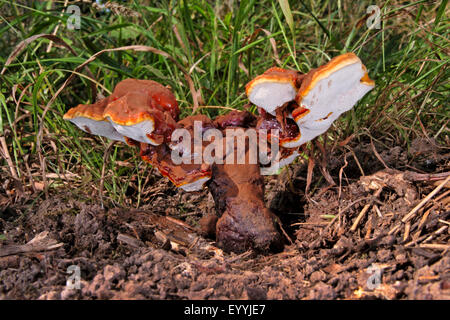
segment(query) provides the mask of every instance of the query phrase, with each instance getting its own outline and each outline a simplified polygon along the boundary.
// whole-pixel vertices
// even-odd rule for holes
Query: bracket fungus
[[[174,95],[169,89],[154,81],[146,80],[127,79],[122,81],[116,86],[108,104],[104,111],[104,117],[108,119],[116,130],[121,134],[136,141],[155,145],[159,145],[164,142],[170,141],[171,132],[175,129],[175,122],[178,118],[179,114],[179,110],[177,102]]]
[[[206,182],[211,178],[211,170],[209,166],[204,164],[199,165],[195,164],[180,164],[178,165],[173,162],[170,149],[165,143],[158,146],[154,146],[149,144],[140,143],[140,155],[143,160],[150,164],[160,172],[163,176],[168,178],[175,186],[189,192],[201,190]]]
[[[375,86],[374,81],[369,78],[366,68],[358,57],[353,53],[347,53],[334,58],[324,65],[307,73],[297,94],[295,100],[299,108],[293,111],[293,117],[299,127],[301,135],[299,140],[289,146],[291,147],[299,146],[313,139],[326,131],[337,118],[344,112],[349,110],[368,92]]]
[[[246,93],[250,101],[254,104],[262,108],[271,115],[275,115],[276,109],[288,102],[294,100],[302,80],[303,76],[295,71],[274,67],[269,69],[262,74],[256,77],[246,85]]]
[[[313,139],[326,131],[337,118],[344,112],[349,110],[369,91],[375,86],[374,81],[369,78],[366,68],[354,53],[348,53],[333,58],[326,64],[303,75],[297,74],[294,82],[291,75],[291,81],[287,82],[288,77],[272,77],[270,69],[247,84],[246,92],[250,101],[271,115],[277,115],[281,112],[287,112],[287,116],[276,117],[279,122],[294,120],[298,127],[298,135],[280,141],[281,146],[287,148],[295,148]],[[285,88],[289,83],[289,89],[280,90],[280,82]],[[266,95],[271,97],[266,100],[258,98]],[[279,101],[277,106],[273,101]],[[294,88],[299,88],[293,93]],[[287,107],[286,102],[291,102]]]
[[[141,158],[150,164],[177,186],[186,191],[199,191],[206,185],[214,198],[218,219],[214,219],[216,240],[225,251],[241,252],[250,249],[260,252],[278,251],[283,247],[283,239],[277,225],[280,220],[264,205],[264,182],[263,175],[276,174],[279,169],[294,161],[300,154],[300,146],[325,132],[342,113],[351,109],[374,85],[360,59],[351,52],[331,59],[328,63],[305,74],[279,68],[271,68],[251,81],[246,86],[246,93],[251,103],[258,107],[259,116],[246,111],[232,111],[213,120],[203,115],[189,116],[179,120],[180,113],[176,99],[170,90],[157,82],[146,80],[126,79],[117,84],[111,96],[90,105],[79,105],[66,113],[63,118],[71,121],[84,131],[127,143],[139,148]],[[230,155],[238,161],[227,162]],[[231,130],[235,133],[230,140],[228,134]],[[234,144],[235,138],[243,143]],[[252,141],[253,136],[260,140]],[[179,135],[179,129],[184,133]]]
[[[110,98],[106,98],[90,105],[81,104],[76,107],[72,108],[65,114],[63,118],[70,121],[76,125],[82,130],[88,133],[105,137],[113,140],[125,142],[124,136],[119,133],[107,119],[103,115],[104,110]]]
[[[80,105],[71,109],[64,115],[64,119],[69,120],[85,132],[124,142],[129,141],[125,137],[135,141],[157,145],[170,141],[170,136],[176,125],[180,111],[174,95],[169,89],[154,81],[148,80],[126,79],[117,84],[111,96],[90,105]]]

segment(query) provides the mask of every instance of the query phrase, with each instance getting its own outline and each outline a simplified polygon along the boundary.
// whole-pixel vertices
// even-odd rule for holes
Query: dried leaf
[[[294,34],[294,25],[292,13],[290,7],[288,0],[278,0],[281,8],[282,10],[287,23],[290,29],[292,34]]]

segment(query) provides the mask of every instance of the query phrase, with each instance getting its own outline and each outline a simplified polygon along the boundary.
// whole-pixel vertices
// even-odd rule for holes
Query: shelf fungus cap
[[[189,192],[201,190],[207,181],[211,179],[212,172],[210,165],[204,164],[174,164],[171,157],[171,151],[168,146],[164,144],[158,146],[148,145],[150,144],[140,143],[140,155],[142,159],[150,164],[160,172],[162,176],[167,178],[177,187]]]
[[[296,96],[302,77],[298,72],[292,70],[288,70],[276,67],[274,67],[269,69],[249,82],[246,86],[246,93],[250,101],[257,106],[263,109],[271,115],[275,115],[277,108],[282,106],[285,103],[293,100]]]
[[[171,91],[160,84],[150,80],[127,79],[122,81],[117,85],[103,114],[111,123],[118,132],[136,141],[154,145],[158,145],[167,140],[176,125],[176,120],[179,114],[178,106],[175,97]]]
[[[111,96],[111,101],[114,101],[123,96],[131,92],[139,91],[143,94],[148,96],[151,107],[169,113],[175,121],[178,121],[180,111],[175,96],[169,88],[153,80],[145,80],[129,78],[121,81],[117,84]]]
[[[80,128],[82,130],[90,134],[99,135],[114,140],[125,142],[124,136],[117,131],[113,126],[103,115],[104,110],[110,98],[105,98],[93,104],[81,104],[68,110],[67,114],[64,114],[63,119],[70,121]]]
[[[343,113],[349,110],[368,92],[375,86],[374,81],[369,78],[366,67],[362,63],[360,59],[353,53],[348,53],[336,57],[332,59],[326,64],[307,73],[303,80],[300,88],[295,99],[298,107],[292,111],[291,115],[299,127],[300,135],[299,139],[295,142],[284,145],[284,147],[297,147],[313,139],[326,131],[337,118]]]

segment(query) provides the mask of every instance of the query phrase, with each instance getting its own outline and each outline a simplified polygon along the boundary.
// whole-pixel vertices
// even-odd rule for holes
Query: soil
[[[447,150],[429,141],[413,141],[408,151],[398,147],[389,147],[388,143],[353,142],[328,153],[325,168],[317,159],[307,196],[305,190],[307,182],[308,162],[300,160],[277,176],[265,177],[266,203],[282,220],[286,244],[283,252],[260,254],[249,252],[237,255],[222,252],[201,225],[210,225],[215,205],[207,190],[188,194],[174,187],[159,175],[147,196],[145,204],[138,209],[110,206],[100,207],[96,193],[89,199],[76,198],[64,188],[52,193],[46,200],[33,201],[32,194],[20,194],[7,178],[0,187],[0,299],[450,299],[450,254],[449,250],[450,184],[446,185],[407,221],[403,221],[413,208],[444,180],[438,173],[449,171],[450,156]],[[80,290],[66,287],[69,266],[78,266],[81,273]],[[48,250],[36,248],[36,236],[43,236]]]

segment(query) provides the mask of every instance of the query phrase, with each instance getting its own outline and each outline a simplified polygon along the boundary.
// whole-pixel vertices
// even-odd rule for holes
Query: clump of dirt
[[[300,162],[276,177],[266,177],[266,203],[280,218],[286,233],[284,251],[276,254],[257,255],[251,252],[235,255],[222,252],[200,227],[214,212],[214,203],[208,192],[188,193],[173,189],[165,179],[157,180],[147,195],[152,200],[139,209],[101,207],[97,204],[80,201],[61,191],[45,200],[32,203],[15,198],[4,186],[0,188],[0,299],[374,299],[450,299],[450,257],[449,248],[450,184],[443,185],[450,157],[431,144],[425,145],[419,141],[413,144],[409,153],[399,148],[384,149],[381,145],[368,142],[343,151],[330,153],[327,169],[336,184],[332,186],[322,178],[323,167],[314,168],[308,196],[304,192],[307,182],[308,164]],[[23,252],[42,231],[48,231],[48,238],[62,245],[54,250]],[[74,265],[80,272],[80,287],[73,289],[66,285],[72,278],[68,271]],[[411,210],[439,185],[440,191],[411,216]],[[2,252],[13,247],[21,252],[2,256]],[[434,167],[427,169],[426,162],[433,158]]]

